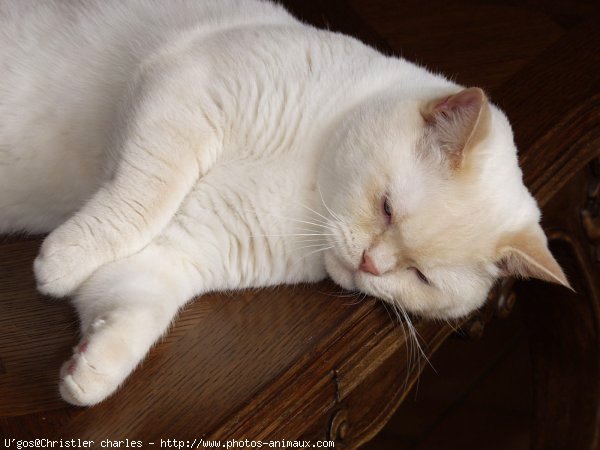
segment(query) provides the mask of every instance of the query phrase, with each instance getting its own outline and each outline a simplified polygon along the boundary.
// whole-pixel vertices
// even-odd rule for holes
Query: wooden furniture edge
[[[289,438],[289,429],[308,429],[312,426],[311,419],[329,417],[328,432],[311,438],[335,440],[337,444],[353,448],[371,439],[383,426],[409,392],[425,366],[421,356],[421,364],[414,367],[412,372],[406,374],[405,384],[390,393],[390,398],[383,409],[375,410],[378,405],[365,405],[373,416],[366,426],[354,430],[349,423],[334,423],[335,416],[344,408],[344,401],[376,370],[386,362],[400,357],[407,339],[399,325],[388,317],[382,306],[371,300],[366,305],[369,309],[366,314],[360,316],[341,333],[316,351],[310,361],[292,366],[274,384],[269,386],[249,403],[210,434],[212,439],[227,439],[251,436],[255,439]],[[430,356],[454,329],[445,325],[430,329],[434,333],[428,337],[426,351]],[[339,427],[347,428],[340,437]],[[379,328],[383,319],[386,324],[383,329]],[[355,441],[347,442],[350,436],[355,436]],[[294,401],[291,405],[288,399],[294,397]]]

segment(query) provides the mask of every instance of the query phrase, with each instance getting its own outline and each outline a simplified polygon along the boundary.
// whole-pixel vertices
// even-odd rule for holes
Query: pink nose
[[[359,270],[369,273],[373,275],[377,276],[381,275],[375,264],[373,260],[368,254],[365,250],[363,254],[361,263],[359,267]]]

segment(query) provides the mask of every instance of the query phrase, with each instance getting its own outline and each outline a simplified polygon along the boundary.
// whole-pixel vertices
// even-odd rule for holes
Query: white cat
[[[61,372],[60,392],[66,401],[83,406],[100,402],[117,388],[167,328],[180,307],[195,296],[209,291],[321,280],[328,275],[345,288],[374,295],[407,311],[430,317],[458,317],[481,306],[494,279],[502,275],[531,276],[568,285],[565,276],[548,251],[535,201],[524,187],[509,122],[478,88],[466,89],[399,58],[386,57],[350,37],[305,26],[275,4],[253,0],[118,0],[78,1],[0,0],[0,231],[53,232],[46,238],[34,267],[40,291],[53,296],[72,295],[81,320],[83,339]]]

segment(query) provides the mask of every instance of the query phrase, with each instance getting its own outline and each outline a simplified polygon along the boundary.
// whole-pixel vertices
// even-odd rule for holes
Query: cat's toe
[[[102,343],[92,342],[92,351],[88,351],[88,341],[84,339],[74,350],[73,356],[62,365],[60,372],[60,379],[59,390],[62,398],[69,403],[79,406],[89,406],[94,405],[104,400],[116,390],[123,381],[129,372],[129,368],[122,367],[118,360],[112,360],[103,347]]]
[[[60,246],[51,241],[43,244],[39,254],[34,262],[34,271],[37,283],[38,290],[44,294],[59,297],[63,297],[72,294],[89,276],[93,271],[93,265],[89,254],[82,247],[75,245],[68,245]]]
[[[61,380],[59,386],[59,390],[62,398],[68,403],[79,406],[89,406],[97,404],[106,398],[116,390],[120,383],[119,377],[116,377],[114,373],[105,372],[91,364],[83,354],[75,354],[70,360],[64,363],[61,369]]]

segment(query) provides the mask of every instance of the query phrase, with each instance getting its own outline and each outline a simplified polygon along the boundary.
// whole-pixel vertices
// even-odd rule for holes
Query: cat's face
[[[392,99],[375,102],[353,113],[335,136],[318,184],[333,227],[329,242],[333,247],[325,252],[326,267],[331,277],[343,287],[371,294],[419,315],[442,318],[462,316],[481,306],[492,284],[500,275],[532,276],[568,285],[565,276],[547,249],[546,239],[538,223],[540,210],[523,184],[510,127],[504,115],[488,103],[482,90],[472,88],[438,99],[396,102]]]

